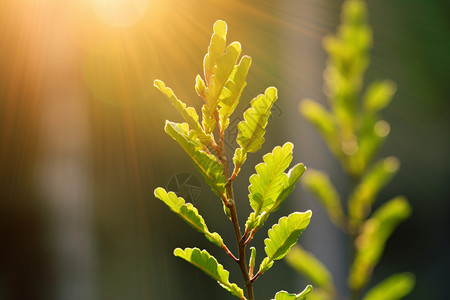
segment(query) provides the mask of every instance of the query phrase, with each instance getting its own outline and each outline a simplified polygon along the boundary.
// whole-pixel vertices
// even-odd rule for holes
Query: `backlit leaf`
[[[396,300],[401,299],[407,295],[411,292],[415,284],[415,278],[413,274],[409,273],[399,273],[390,276],[386,279],[376,285],[367,292],[363,299],[364,300],[377,300],[381,299],[386,300]]]
[[[340,200],[340,196],[331,182],[327,174],[323,172],[315,170],[309,170],[305,175],[302,183],[305,188],[314,195],[324,208],[327,212],[331,220],[338,226],[342,227],[345,222],[345,217]]]
[[[367,112],[372,114],[377,112],[386,107],[390,102],[396,90],[396,84],[389,80],[384,80],[386,81],[375,82],[371,84],[368,88],[366,92],[363,100],[364,110]]]
[[[234,67],[233,71],[230,75],[229,78],[221,92],[219,99],[220,110],[219,110],[221,125],[223,131],[228,127],[229,123],[229,117],[234,111],[239,101],[242,92],[246,85],[246,77],[251,64],[251,58],[248,56],[243,56],[239,64]]]
[[[245,299],[244,295],[243,290],[233,283],[229,283],[229,272],[223,268],[223,266],[217,262],[218,261],[205,250],[200,251],[200,249],[196,248],[187,248],[183,250],[180,248],[174,249],[174,255],[178,257],[182,258],[195,266],[200,269],[209,276],[213,279],[217,281],[222,287],[240,299]]]
[[[285,291],[281,291],[277,292],[274,299],[272,300],[304,300],[308,298],[306,297],[312,290],[312,286],[310,285],[308,285],[301,293],[297,294],[289,294],[289,293]]]
[[[377,162],[364,176],[349,198],[349,214],[356,227],[360,221],[370,213],[371,206],[380,191],[393,177],[399,169],[400,163],[398,159],[394,157],[388,157]]]
[[[198,231],[204,234],[208,240],[220,247],[223,243],[223,241],[219,234],[215,232],[213,233],[209,232],[204,220],[195,207],[190,203],[185,203],[185,201],[182,197],[178,197],[175,193],[171,192],[167,193],[163,188],[159,187],[154,192],[155,196],[166,204],[175,213],[182,219],[192,227]]]
[[[292,161],[292,156],[293,144],[288,142],[283,145],[283,147],[277,146],[272,152],[267,154],[263,157],[264,163],[259,164],[255,167],[257,174],[250,176],[249,197],[250,203],[254,211],[249,217],[246,226],[249,229],[259,229],[265,222],[271,213],[277,210],[287,197],[293,190],[296,184],[306,169],[303,164],[297,164],[287,173],[283,173]]]
[[[324,265],[311,253],[305,250],[301,247],[297,245],[292,247],[290,252],[286,255],[285,259],[287,263],[310,280],[316,285],[321,288],[328,290],[334,290],[332,275]]]
[[[208,136],[204,134],[199,122],[199,118],[195,109],[191,107],[187,107],[187,105],[177,98],[171,88],[165,86],[164,82],[160,80],[154,80],[154,86],[160,90],[169,100],[171,103],[178,111],[184,119],[187,122],[191,129],[196,131],[202,138],[201,140],[205,142],[206,145],[208,141],[210,141],[212,137],[209,134]]]
[[[226,179],[223,173],[224,169],[223,165],[218,162],[214,156],[209,154],[202,150],[201,145],[196,140],[191,137],[187,124],[179,124],[167,121],[166,122],[165,131],[174,139],[175,139],[190,157],[199,171],[215,193],[221,197],[223,197],[225,190]]]
[[[250,178],[249,195],[250,205],[258,215],[260,211],[264,211],[268,206],[273,205],[279,195],[283,189],[283,183],[287,181],[288,177],[284,172],[287,168],[293,159],[292,152],[294,145],[291,143],[287,143],[282,147],[278,146],[273,149],[272,153],[265,154],[263,158],[264,163],[260,163],[255,167],[257,174],[252,175]]]
[[[273,86],[266,89],[265,93],[258,96],[251,101],[251,107],[244,112],[244,120],[237,125],[238,133],[237,141],[242,149],[242,152],[255,152],[260,149],[264,141],[265,128],[266,128],[271,111],[270,111],[274,103],[277,99],[277,90]]]
[[[263,273],[269,269],[273,265],[273,261],[281,259],[288,253],[290,249],[297,241],[299,237],[309,223],[312,214],[310,210],[303,213],[295,212],[286,217],[282,217],[277,224],[273,225],[271,229],[269,229],[268,234],[269,237],[264,240],[267,257],[261,263],[259,272]]]
[[[384,250],[386,242],[398,224],[408,218],[411,213],[411,207],[404,197],[399,196],[391,200],[384,204],[374,212],[373,216],[366,221],[359,236],[356,241],[356,256],[350,271],[349,283],[352,288],[357,289],[363,286],[370,278],[373,268],[378,262]]]
[[[241,68],[235,65],[241,53],[241,45],[237,42],[233,42],[225,48],[226,40],[227,25],[224,21],[218,20],[214,25],[214,30],[207,53],[204,59],[204,72],[206,83],[197,76],[196,83],[196,92],[205,100],[205,104],[202,108],[202,123],[206,133],[212,132],[216,124],[216,119],[215,112],[218,107],[220,98],[229,100],[229,109],[230,113],[235,109],[230,107],[234,105],[234,100],[238,100],[245,85],[245,76],[248,71],[249,63],[249,58],[244,59],[244,63]],[[227,117],[222,120],[221,125],[226,125]],[[226,99],[230,97],[235,99]]]

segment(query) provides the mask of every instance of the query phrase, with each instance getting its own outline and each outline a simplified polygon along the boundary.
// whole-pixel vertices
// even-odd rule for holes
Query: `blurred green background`
[[[239,269],[220,250],[210,246],[201,235],[193,231],[153,197],[153,190],[158,186],[166,187],[186,174],[193,174],[190,183],[197,188],[194,201],[211,229],[223,234],[225,240],[233,241],[230,223],[223,216],[221,205],[206,185],[195,181],[197,173],[180,147],[163,132],[164,120],[180,121],[176,111],[152,85],[155,78],[163,80],[189,105],[199,108],[202,101],[194,92],[194,77],[202,71],[202,63],[216,19],[223,19],[229,24],[228,41],[241,41],[244,54],[252,56],[253,62],[238,113],[244,110],[248,101],[272,84],[279,89],[279,101],[269,124],[265,147],[251,156],[237,181],[237,194],[243,222],[249,209],[246,197],[248,178],[265,152],[290,140],[295,142],[294,160],[313,168],[327,170],[335,181],[342,182],[341,190],[345,193],[346,188],[341,171],[324,144],[298,112],[299,101],[307,97],[324,102],[322,74],[326,57],[321,45],[322,37],[336,30],[342,1],[311,0],[253,1],[135,0],[131,1],[69,0],[5,0],[0,5],[0,299],[212,299],[229,299],[227,292],[197,270],[172,255],[174,247],[207,247],[233,273]],[[449,299],[450,239],[449,233],[450,123],[450,11],[447,1],[397,1],[373,0],[368,3],[370,22],[374,32],[374,46],[366,83],[374,79],[391,79],[399,85],[395,99],[382,116],[391,124],[391,134],[379,155],[397,155],[403,163],[400,171],[378,200],[378,204],[400,194],[405,195],[413,206],[413,216],[398,228],[388,242],[385,254],[374,273],[374,283],[394,272],[409,271],[416,273],[417,287],[407,299]],[[300,239],[305,246],[318,240],[324,245],[317,254],[337,274],[345,274],[345,241],[322,217],[324,213],[300,185],[272,221],[293,209],[314,210],[312,226],[328,233],[321,235],[305,233]],[[278,290],[301,291],[306,283],[282,262],[277,262],[274,271],[266,273],[255,285],[257,298],[269,299]],[[262,230],[255,242],[261,249],[265,235]],[[346,277],[338,276],[337,285],[344,289]],[[240,277],[231,275],[231,280],[241,284]]]

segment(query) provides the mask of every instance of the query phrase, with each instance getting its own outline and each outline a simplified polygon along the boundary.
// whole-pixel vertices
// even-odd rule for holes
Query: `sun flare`
[[[96,14],[102,21],[111,26],[118,27],[127,27],[132,25],[138,21],[144,16],[145,12],[148,7],[149,1],[147,0],[93,0],[92,4]]]

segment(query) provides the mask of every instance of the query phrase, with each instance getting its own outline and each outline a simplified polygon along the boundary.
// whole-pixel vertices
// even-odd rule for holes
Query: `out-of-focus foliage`
[[[388,80],[372,82],[365,87],[363,79],[370,60],[369,53],[372,43],[372,32],[367,21],[367,9],[364,0],[347,0],[343,3],[341,22],[336,35],[325,37],[323,44],[328,56],[327,66],[324,73],[325,83],[325,91],[329,101],[329,110],[320,104],[310,99],[304,100],[300,106],[301,113],[318,131],[349,177],[352,189],[342,209],[341,197],[327,175],[320,171],[310,171],[305,174],[304,187],[313,194],[324,208],[332,222],[350,236],[352,244],[349,280],[350,300],[361,299],[361,295],[371,278],[373,270],[382,256],[386,243],[396,226],[410,216],[411,208],[405,198],[400,196],[387,202],[371,214],[373,204],[380,192],[389,182],[399,169],[400,164],[398,159],[394,157],[383,158],[373,163],[374,156],[389,133],[390,127],[388,123],[380,118],[380,113],[391,101],[396,90],[396,84]],[[323,300],[339,298],[330,273],[315,257],[299,247],[287,255],[287,262],[318,286],[311,295],[311,299]],[[365,299],[398,299],[408,294],[412,289],[414,281],[404,275],[397,277],[401,282],[397,285],[393,284],[393,279],[385,281],[369,293]]]

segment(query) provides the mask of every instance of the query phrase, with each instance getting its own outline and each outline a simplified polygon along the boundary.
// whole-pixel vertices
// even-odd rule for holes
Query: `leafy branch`
[[[251,64],[251,57],[244,56],[239,60],[241,53],[241,45],[237,42],[226,45],[227,24],[220,20],[215,23],[208,51],[203,60],[204,78],[197,74],[195,86],[196,92],[204,101],[201,111],[201,120],[195,108],[189,107],[175,96],[174,92],[160,80],[155,80],[154,84],[168,99],[186,121],[180,124],[166,121],[165,130],[184,150],[212,190],[220,199],[233,228],[238,254],[233,254],[218,233],[211,233],[202,217],[194,206],[172,192],[168,192],[159,187],[155,191],[155,196],[163,202],[184,221],[205,236],[207,240],[222,248],[239,266],[244,283],[247,297],[244,294],[244,290],[237,285],[229,282],[229,273],[209,252],[197,248],[175,249],[174,255],[183,259],[200,269],[226,290],[239,299],[255,300],[253,284],[261,275],[273,266],[274,261],[285,257],[310,222],[311,212],[295,212],[286,217],[282,217],[268,232],[268,237],[265,241],[267,257],[263,259],[255,275],[256,248],[250,247],[251,253],[248,263],[246,257],[247,248],[257,231],[264,225],[270,214],[278,209],[292,191],[306,169],[303,164],[297,164],[285,173],[292,161],[293,144],[288,142],[281,146],[275,147],[273,151],[263,157],[263,162],[256,166],[256,173],[250,177],[249,203],[253,211],[248,218],[243,233],[240,227],[233,188],[233,184],[247,158],[247,154],[256,152],[261,148],[272,107],[277,99],[277,89],[273,87],[267,88],[264,94],[259,95],[250,101],[250,107],[244,112],[243,119],[237,126],[238,133],[236,141],[239,145],[233,156],[234,170],[228,170],[228,154],[226,153],[224,135],[230,124],[229,118],[234,113],[246,84],[245,80]],[[274,296],[274,300],[304,299],[313,289],[308,285],[300,294],[290,294],[282,290]]]

